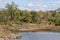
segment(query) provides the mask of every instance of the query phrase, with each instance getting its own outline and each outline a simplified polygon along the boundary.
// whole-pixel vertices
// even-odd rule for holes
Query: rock
[[[8,38],[4,38],[4,40],[11,40]]]
[[[0,40],[10,40],[7,38],[0,38]]]
[[[5,40],[2,38],[0,38],[0,40]]]
[[[8,37],[8,38],[13,39],[21,38],[22,36],[18,34],[11,33]]]
[[[22,35],[16,34],[16,37],[17,39],[21,39],[22,37]]]

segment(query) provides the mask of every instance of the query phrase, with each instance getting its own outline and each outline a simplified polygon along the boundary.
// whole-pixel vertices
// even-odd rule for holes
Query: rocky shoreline
[[[0,40],[9,40],[16,39],[20,39],[22,36],[20,34],[16,34],[12,33],[10,35],[6,36],[2,36],[1,35]]]
[[[22,36],[21,34],[16,34],[16,33],[12,32],[14,30],[15,27],[12,26],[9,26],[9,25],[0,25],[0,40],[11,40],[11,39],[17,39],[17,38],[21,38]],[[12,30],[10,31],[10,30]],[[11,28],[12,28],[12,29]],[[15,30],[16,30],[16,29]]]

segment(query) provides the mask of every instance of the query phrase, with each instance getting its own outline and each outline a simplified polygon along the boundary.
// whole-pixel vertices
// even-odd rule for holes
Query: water
[[[23,35],[22,39],[16,39],[19,40],[60,40],[60,33],[52,32],[22,32],[21,34]]]

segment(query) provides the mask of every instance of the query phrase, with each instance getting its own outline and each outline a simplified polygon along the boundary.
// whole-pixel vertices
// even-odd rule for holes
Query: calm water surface
[[[22,39],[16,39],[19,40],[60,40],[60,33],[52,32],[21,32],[23,33],[19,33],[23,35]]]

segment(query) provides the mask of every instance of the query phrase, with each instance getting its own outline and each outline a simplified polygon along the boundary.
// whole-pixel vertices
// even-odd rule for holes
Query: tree
[[[26,23],[31,22],[31,15],[29,11],[25,10],[25,14],[23,19],[25,23],[26,22],[28,22]]]
[[[13,2],[9,3],[7,3],[6,6],[8,17],[9,20],[13,20],[14,18],[14,11],[17,7],[17,5]]]
[[[32,21],[32,23],[37,23],[38,17],[38,15],[36,11],[32,11],[30,12],[32,16],[31,15]]]

